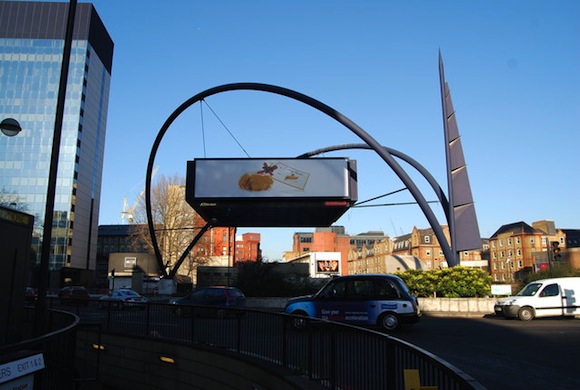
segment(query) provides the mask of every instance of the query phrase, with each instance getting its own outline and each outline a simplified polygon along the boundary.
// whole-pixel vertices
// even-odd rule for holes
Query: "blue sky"
[[[121,1],[97,0],[93,2],[115,44],[99,224],[120,224],[124,195],[132,202],[144,185],[146,166],[154,139],[168,116],[188,98],[209,88],[233,82],[260,82],[288,88],[318,99],[350,118],[383,145],[405,152],[427,168],[447,191],[438,68],[438,50],[443,56],[446,77],[454,103],[482,237],[490,237],[501,225],[519,221],[554,220],[560,228],[580,228],[578,156],[580,140],[580,1],[564,1],[278,1]],[[246,157],[238,141],[251,157],[291,157],[326,146],[360,142],[354,134],[321,113],[287,98],[262,92],[236,91],[208,97],[208,107],[196,104],[182,114],[170,128],[161,145],[155,164],[160,174],[185,176],[186,160],[203,157]],[[417,205],[351,209],[338,221],[351,235],[378,229],[393,237],[430,226]],[[349,157],[358,161],[359,201],[403,188],[402,183],[372,151],[348,150],[325,155]],[[239,229],[261,232],[264,255],[271,260],[279,259],[283,251],[291,250],[293,232],[313,229],[268,229]],[[437,199],[421,177],[403,164],[429,201]],[[411,194],[407,190],[384,199],[383,203],[412,202]],[[436,216],[445,224],[439,205],[433,204]]]

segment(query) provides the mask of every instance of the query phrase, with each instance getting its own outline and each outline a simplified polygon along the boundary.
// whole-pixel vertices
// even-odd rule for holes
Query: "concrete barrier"
[[[461,317],[481,316],[494,313],[494,304],[497,298],[419,298],[419,306],[421,310],[425,315],[444,316],[463,316]]]
[[[437,316],[461,316],[465,317],[478,316],[495,313],[493,308],[496,298],[419,298],[419,305],[423,314]],[[282,311],[286,304],[288,298],[278,297],[266,297],[262,298],[256,297],[247,297],[247,307],[252,308],[270,310]]]

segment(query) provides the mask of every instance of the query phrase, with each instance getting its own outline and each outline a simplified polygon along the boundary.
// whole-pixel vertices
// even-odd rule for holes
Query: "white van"
[[[494,306],[495,314],[509,318],[513,318],[517,317],[523,321],[527,321],[537,317],[572,316],[580,316],[580,277],[564,277],[539,280],[527,284],[517,295],[505,298],[498,299]]]

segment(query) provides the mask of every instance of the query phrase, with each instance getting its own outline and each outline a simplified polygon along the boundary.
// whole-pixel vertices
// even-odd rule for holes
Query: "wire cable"
[[[249,159],[251,157],[250,156],[241,144],[236,138],[233,134],[219,117],[205,99],[202,99],[201,102],[205,103],[217,119],[222,125],[232,138],[238,145],[246,155]]]

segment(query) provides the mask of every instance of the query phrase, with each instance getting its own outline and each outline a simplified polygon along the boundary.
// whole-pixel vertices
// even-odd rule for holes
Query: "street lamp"
[[[7,118],[1,121],[0,124],[0,128],[3,134],[10,137],[17,135],[22,129],[18,121],[12,118]]]

